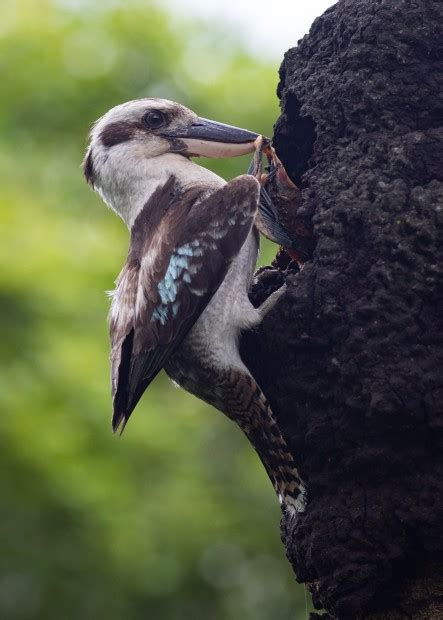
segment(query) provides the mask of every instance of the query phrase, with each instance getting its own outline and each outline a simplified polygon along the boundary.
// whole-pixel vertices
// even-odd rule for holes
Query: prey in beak
[[[281,246],[281,251],[285,252],[291,260],[295,260],[300,268],[311,258],[315,245],[311,224],[306,217],[300,214],[300,210],[302,199],[300,190],[289,177],[285,169],[268,140],[261,137],[256,139],[256,150],[248,172],[258,180],[261,186],[259,206],[255,222],[257,229],[266,237]],[[263,174],[262,165],[262,155],[266,156],[268,163],[267,172]]]

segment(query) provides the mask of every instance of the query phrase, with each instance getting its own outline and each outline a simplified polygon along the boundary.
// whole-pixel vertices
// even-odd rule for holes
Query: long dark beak
[[[253,132],[233,126],[213,121],[203,118],[198,118],[193,124],[181,130],[174,131],[174,135],[170,137],[177,138],[177,143],[172,145],[172,150],[180,152],[189,156],[203,156],[215,158],[231,157],[246,154],[255,150],[255,141],[259,135]]]

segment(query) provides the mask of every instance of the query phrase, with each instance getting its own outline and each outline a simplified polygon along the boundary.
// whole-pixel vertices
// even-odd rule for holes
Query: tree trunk
[[[308,36],[286,54],[280,72],[281,115],[275,127],[274,145],[289,174],[302,190],[303,217],[311,224],[317,242],[313,257],[300,271],[280,255],[272,269],[263,270],[257,277],[252,295],[257,304],[286,278],[288,293],[255,334],[247,334],[241,344],[246,361],[263,388],[289,443],[308,493],[306,511],[293,521],[282,522],[282,538],[298,580],[309,585],[316,609],[326,609],[332,618],[443,619],[440,523],[441,519],[441,421],[437,412],[443,393],[439,380],[438,279],[441,263],[437,243],[437,221],[443,196],[442,161],[443,134],[438,122],[438,50],[442,3],[430,0],[342,0],[315,21]]]

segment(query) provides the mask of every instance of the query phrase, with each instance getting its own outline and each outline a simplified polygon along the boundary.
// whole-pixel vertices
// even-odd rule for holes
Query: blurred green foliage
[[[221,415],[159,377],[144,396],[122,439],[111,435],[106,314],[109,303],[104,291],[110,288],[125,258],[128,232],[120,222],[85,185],[80,168],[88,127],[99,115],[122,101],[145,96],[160,96],[179,100],[204,116],[269,134],[278,112],[275,94],[276,67],[251,58],[227,32],[200,24],[179,22],[151,2],[4,0],[0,3],[0,168],[1,172],[0,323],[2,330],[0,393],[2,449],[0,453],[1,501],[0,618],[41,620],[236,619],[305,618],[304,590],[295,584],[278,535],[279,508],[263,469],[241,433]],[[227,178],[245,171],[248,161],[243,159],[206,163]],[[268,260],[275,248],[268,248]]]

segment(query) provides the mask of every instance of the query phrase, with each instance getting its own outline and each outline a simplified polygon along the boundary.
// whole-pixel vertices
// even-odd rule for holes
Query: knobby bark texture
[[[300,271],[282,253],[272,267],[258,273],[251,296],[257,304],[286,279],[288,292],[256,333],[246,335],[242,343],[244,357],[270,400],[279,423],[285,433],[308,492],[307,510],[295,520],[282,522],[282,539],[298,580],[309,584],[316,609],[325,609],[333,618],[443,619],[441,545],[441,420],[438,409],[442,402],[440,333],[438,327],[438,281],[441,265],[437,242],[439,210],[443,200],[441,105],[438,69],[442,3],[427,0],[342,0],[314,22],[309,34],[284,56],[278,89],[282,113],[275,126],[274,145],[290,176],[302,188],[302,216],[317,240],[313,256]]]

